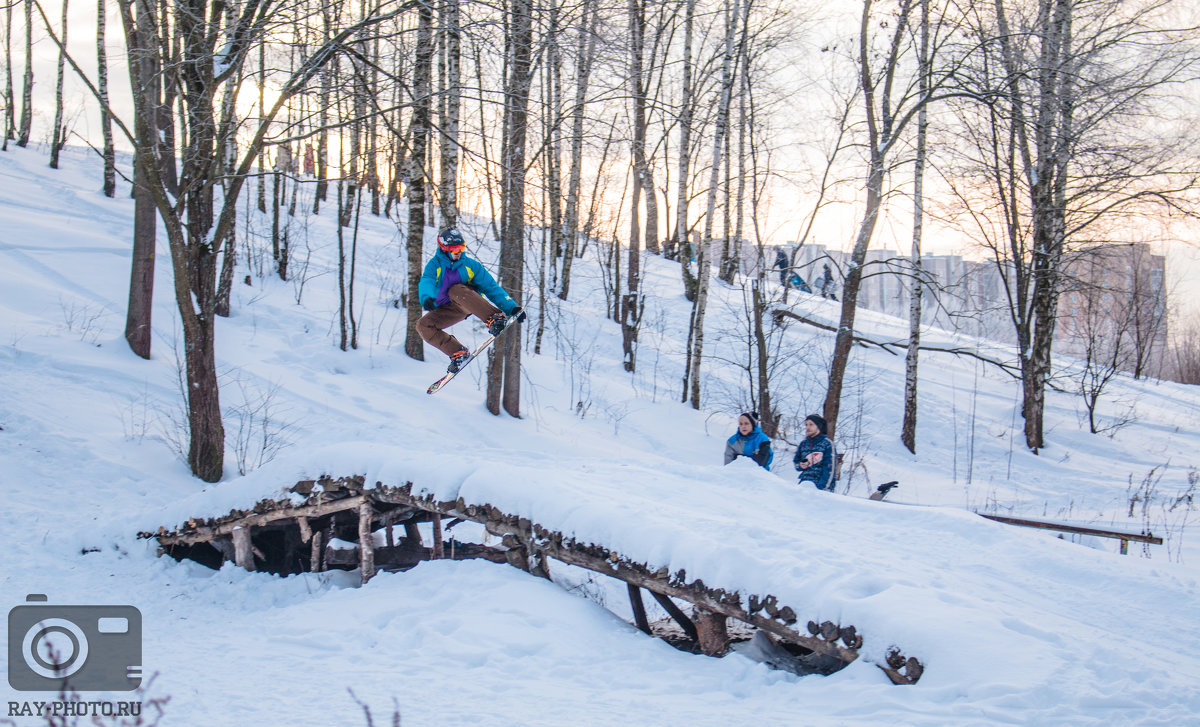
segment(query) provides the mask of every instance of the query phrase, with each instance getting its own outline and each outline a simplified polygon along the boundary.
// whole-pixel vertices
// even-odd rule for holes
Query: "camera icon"
[[[133,606],[49,605],[44,594],[27,595],[26,604],[10,609],[8,621],[8,682],[17,691],[58,691],[66,681],[75,691],[128,691],[136,689],[141,684],[141,612]]]

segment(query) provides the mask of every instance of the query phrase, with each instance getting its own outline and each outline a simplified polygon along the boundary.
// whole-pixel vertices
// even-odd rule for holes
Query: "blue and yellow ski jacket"
[[[518,306],[508,293],[503,289],[479,262],[465,254],[461,255],[458,261],[454,261],[443,251],[439,249],[425,267],[418,288],[420,301],[423,307],[426,301],[431,300],[439,306],[449,302],[447,291],[453,284],[462,283],[474,289],[486,297],[506,314],[511,314]]]
[[[774,454],[770,446],[771,441],[762,431],[759,426],[755,425],[750,435],[744,436],[737,432],[727,440],[725,451],[725,465],[730,464],[737,456],[744,456],[752,459],[765,469],[770,469]]]

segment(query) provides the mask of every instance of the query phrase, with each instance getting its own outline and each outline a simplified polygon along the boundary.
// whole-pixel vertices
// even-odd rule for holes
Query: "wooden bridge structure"
[[[227,560],[249,570],[285,574],[359,568],[364,584],[379,570],[406,570],[426,560],[480,558],[512,566],[548,579],[552,559],[626,582],[637,628],[649,634],[656,632],[648,622],[641,591],[648,591],[677,624],[677,628],[658,628],[660,636],[671,630],[677,637],[667,639],[677,646],[711,656],[722,656],[731,648],[730,619],[762,632],[777,646],[792,654],[806,673],[831,673],[856,660],[866,637],[852,625],[800,620],[798,612],[769,593],[744,595],[689,577],[686,572],[651,567],[598,544],[585,542],[490,505],[441,500],[413,493],[412,482],[393,487],[378,481],[369,487],[362,476],[299,481],[281,500],[261,500],[248,510],[235,510],[222,517],[189,520],[179,529],[139,533],[140,537],[158,540],[161,554],[190,559],[218,569]],[[891,646],[879,666],[895,684],[915,684],[925,668],[918,660]],[[465,520],[481,524],[501,542],[495,546],[446,540],[447,531]],[[432,528],[432,543],[425,545],[418,524],[429,522]],[[357,543],[351,550],[330,548],[333,539]],[[376,545],[376,532],[383,530],[383,545]],[[677,602],[691,605],[690,615]]]

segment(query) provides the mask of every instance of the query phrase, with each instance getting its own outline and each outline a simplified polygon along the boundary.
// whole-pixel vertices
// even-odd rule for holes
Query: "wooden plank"
[[[433,540],[431,554],[432,559],[442,559],[445,557],[444,552],[441,515],[435,513],[430,518],[432,529],[432,538]]]
[[[406,538],[412,545],[423,546],[423,541],[418,526],[415,522],[409,521],[404,523]]]
[[[691,641],[698,641],[698,634],[695,626],[689,617],[668,597],[653,591],[650,591],[655,600],[663,607],[680,626]]]
[[[318,531],[313,534],[311,543],[310,568],[310,572],[323,572],[325,568],[324,563],[324,531]]]
[[[234,559],[236,565],[250,571],[255,571],[249,525],[244,527],[240,526],[231,531],[234,548]]]
[[[728,650],[730,641],[727,628],[727,617],[723,614],[712,612],[698,606],[693,613],[693,618],[698,634],[697,642],[701,653],[711,656],[723,656]]]
[[[304,544],[310,542],[312,535],[312,531],[307,517],[301,516],[296,519],[299,527],[301,540]]]
[[[151,534],[163,545],[192,544],[210,541],[220,536],[232,534],[235,529],[245,527],[260,527],[280,521],[295,519],[299,517],[317,518],[337,512],[356,509],[366,498],[360,495],[342,499],[295,507],[290,506],[221,523],[215,526],[200,526],[173,533]]]
[[[359,552],[360,559],[361,579],[364,584],[375,574],[374,551],[372,525],[374,514],[372,506],[369,502],[364,501],[359,505],[358,512],[359,521],[358,528]]]
[[[643,601],[641,595],[641,591],[640,587],[627,582],[627,588],[636,625],[638,629],[649,635],[652,633],[647,617]]]
[[[699,581],[684,584],[674,582],[666,571],[652,572],[646,566],[622,560],[618,554],[598,547],[586,547],[568,542],[561,533],[538,530],[536,539],[532,533],[533,525],[526,519],[508,515],[489,505],[468,505],[461,498],[456,502],[443,502],[412,496],[407,487],[389,488],[378,482],[370,497],[380,501],[409,506],[429,512],[481,523],[493,534],[518,536],[519,547],[509,551],[509,563],[527,570],[529,543],[537,540],[533,550],[560,561],[638,585],[654,593],[676,598],[755,626],[786,642],[796,644],[816,653],[850,663],[859,657],[857,649],[827,642],[817,637],[802,634],[791,627],[797,620],[792,608],[778,606],[774,597],[748,596],[749,610],[742,606],[739,594],[710,588]]]
[[[741,606],[737,594],[727,594],[709,589],[700,582],[682,585],[673,584],[668,576],[651,573],[645,567],[623,562],[614,554],[609,557],[599,557],[576,548],[557,546],[552,543],[544,551],[554,559],[626,581],[666,596],[676,597],[714,612],[746,622],[790,643],[795,643],[817,653],[837,658],[847,663],[857,658],[857,649],[844,648],[817,638],[803,635],[789,626],[795,622],[794,612],[789,608],[774,608],[775,614],[751,613]]]
[[[1164,539],[1152,535],[1093,528],[1052,522],[1009,517],[980,513],[976,513],[982,517],[1006,524],[1078,534],[1119,539],[1123,541],[1134,541],[1155,544],[1162,544]]]
[[[313,518],[357,508],[360,544],[360,564],[365,582],[375,571],[370,529],[374,511],[371,503],[384,503],[427,514],[477,522],[503,538],[508,562],[522,569],[530,570],[530,559],[540,563],[547,557],[625,581],[629,586],[647,588],[661,603],[673,597],[689,603],[712,616],[704,627],[711,630],[706,637],[694,623],[689,630],[712,651],[721,648],[720,627],[726,618],[734,618],[758,628],[783,641],[796,644],[815,653],[849,663],[857,658],[859,642],[847,647],[795,630],[796,615],[792,608],[779,605],[773,596],[744,595],[708,586],[699,580],[687,581],[683,572],[672,575],[664,568],[652,572],[646,565],[629,561],[617,553],[595,545],[583,544],[489,505],[469,505],[462,500],[441,503],[430,497],[412,496],[411,485],[390,488],[378,483],[367,492],[355,483],[358,494],[352,497],[276,510],[182,533],[157,535],[162,545],[202,542],[238,528],[301,517]],[[423,546],[415,520],[404,522],[408,544]],[[314,561],[314,568],[324,568],[323,552]],[[687,633],[688,620],[679,621]]]

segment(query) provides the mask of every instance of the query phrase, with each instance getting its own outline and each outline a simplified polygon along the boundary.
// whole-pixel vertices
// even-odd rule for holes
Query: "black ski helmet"
[[[465,249],[465,240],[459,231],[455,228],[448,228],[439,233],[437,240],[440,249],[448,253],[457,252],[463,252]]]

